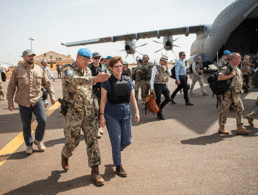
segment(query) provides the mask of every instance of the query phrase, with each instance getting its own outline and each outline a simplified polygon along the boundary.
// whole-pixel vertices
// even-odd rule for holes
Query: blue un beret
[[[107,56],[106,59],[111,59],[112,57],[111,56]]]
[[[89,49],[85,48],[82,48],[78,50],[78,54],[87,58],[91,58],[92,53]]]
[[[228,50],[224,50],[224,54],[227,55],[231,55],[231,52]]]

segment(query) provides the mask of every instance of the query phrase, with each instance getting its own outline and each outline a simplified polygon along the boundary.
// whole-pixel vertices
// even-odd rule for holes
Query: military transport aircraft
[[[139,39],[151,38],[155,37],[158,38],[163,37],[163,46],[165,50],[173,50],[173,35],[183,35],[187,36],[191,33],[195,33],[197,36],[191,47],[191,56],[189,60],[189,64],[196,60],[197,56],[201,55],[203,64],[207,67],[208,65],[213,63],[216,64],[217,58],[220,57],[225,49],[232,51],[240,52],[242,55],[254,53],[257,53],[258,49],[258,0],[236,0],[222,11],[215,20],[212,25],[202,25],[185,27],[151,31],[117,36],[93,39],[81,41],[65,43],[61,44],[68,47],[74,46],[121,41],[125,41],[125,51],[129,54],[133,54],[135,51],[135,41]]]

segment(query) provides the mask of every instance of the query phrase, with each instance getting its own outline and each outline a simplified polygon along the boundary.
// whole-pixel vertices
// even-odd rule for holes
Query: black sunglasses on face
[[[94,59],[100,59],[100,57],[94,57]]]

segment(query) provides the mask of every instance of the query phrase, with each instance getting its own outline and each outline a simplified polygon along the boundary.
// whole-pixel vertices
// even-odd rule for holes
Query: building
[[[46,59],[49,65],[49,69],[50,68],[56,69],[56,65],[60,65],[69,64],[73,63],[74,61],[69,54],[68,56],[51,51],[47,51],[49,52],[44,52],[36,54],[35,59],[35,64],[41,65],[41,61],[44,59]],[[23,63],[23,60],[21,60],[17,63],[19,64]]]

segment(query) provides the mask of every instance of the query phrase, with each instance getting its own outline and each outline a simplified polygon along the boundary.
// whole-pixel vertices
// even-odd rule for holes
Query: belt
[[[166,85],[166,82],[161,82],[163,83],[153,83],[155,84],[162,85]]]

